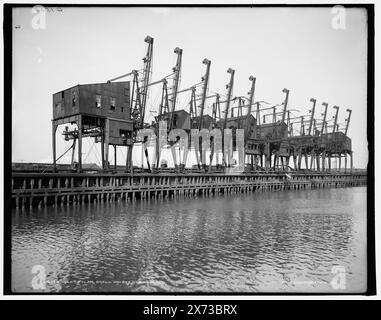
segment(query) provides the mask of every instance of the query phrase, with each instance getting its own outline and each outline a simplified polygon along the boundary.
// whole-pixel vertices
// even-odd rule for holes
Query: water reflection
[[[46,291],[79,292],[133,292],[137,291],[216,292],[294,292],[335,291],[330,284],[333,277],[332,266],[341,265],[346,269],[345,291],[365,291],[366,276],[366,188],[349,188],[240,195],[199,199],[161,200],[131,203],[105,203],[80,206],[37,209],[13,212],[12,237],[12,284],[15,292],[33,291],[31,270],[34,265],[43,265],[46,269]]]

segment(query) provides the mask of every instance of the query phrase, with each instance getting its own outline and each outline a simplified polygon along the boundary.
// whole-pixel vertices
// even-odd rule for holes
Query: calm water
[[[37,292],[32,285],[33,278],[39,274],[32,274],[33,265],[42,265],[46,274],[46,292],[156,292],[160,291],[193,292],[317,292],[357,292],[366,290],[366,187],[333,189],[235,195],[225,197],[137,202],[133,204],[117,203],[16,211],[12,212],[12,285],[15,292]],[[339,275],[339,290],[330,283],[337,274],[337,270],[345,271]]]

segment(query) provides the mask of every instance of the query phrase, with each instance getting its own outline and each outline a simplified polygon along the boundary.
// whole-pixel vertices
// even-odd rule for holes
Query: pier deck
[[[367,184],[367,173],[318,173],[314,172],[308,173],[285,173],[221,174],[195,173],[185,174],[163,173],[156,174],[140,173],[134,175],[123,173],[48,173],[38,173],[12,172],[12,206],[18,208],[58,205],[77,205],[83,203],[118,201],[129,201],[179,197],[186,197],[209,196],[222,193],[240,193],[307,189],[341,187],[362,186]]]

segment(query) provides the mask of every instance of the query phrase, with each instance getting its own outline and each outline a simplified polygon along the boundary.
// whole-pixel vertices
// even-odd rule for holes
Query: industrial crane
[[[177,55],[176,64],[172,69],[172,73],[157,82],[162,82],[162,89],[161,102],[159,106],[159,110],[157,118],[157,139],[159,139],[159,123],[161,120],[168,119],[167,133],[171,131],[173,127],[173,118],[177,100],[177,96],[180,92],[178,89],[180,84],[182,57],[183,50],[177,46],[174,50],[174,53]],[[157,149],[156,152],[157,168],[159,165],[161,150]],[[172,86],[168,89],[168,83],[167,78],[173,76]],[[172,143],[175,144],[176,142]]]
[[[249,98],[248,103],[249,101],[247,114],[246,116],[244,130],[245,128],[245,145],[247,142],[247,140],[250,134],[249,123],[249,121],[252,109],[252,105],[254,100],[255,86],[256,82],[256,78],[252,76],[250,76],[249,79],[251,82],[251,88],[249,94]]]
[[[174,51],[177,55],[176,65],[173,69],[173,79],[172,86],[169,90],[167,87],[167,83],[165,80],[163,83],[162,102],[160,106],[158,120],[164,119],[167,113],[169,116],[168,127],[167,129],[169,133],[174,127],[174,114],[176,106],[177,95],[184,92],[191,91],[190,108],[191,128],[197,127],[198,128],[202,127],[203,111],[204,113],[205,102],[208,97],[206,96],[208,85],[210,66],[211,62],[207,59],[203,59],[203,63],[207,65],[206,73],[202,78],[201,82],[188,88],[182,90],[178,90],[180,81],[182,57],[183,50],[177,47]],[[198,117],[196,101],[201,99],[196,99],[196,87],[201,84],[203,84],[203,90],[200,108],[200,115]],[[172,153],[174,156],[174,150],[172,147]],[[178,141],[171,143],[174,145]],[[194,122],[197,118],[197,123]],[[168,108],[170,103],[170,109]],[[159,160],[159,155],[157,159]]]
[[[141,81],[139,78],[139,73],[137,70],[133,70],[130,72],[107,81],[109,83],[120,79],[129,76],[133,76],[132,87],[131,107],[132,111],[132,118],[134,121],[134,129],[140,129],[144,127],[144,118],[146,105],[148,97],[148,90],[149,86],[154,85],[149,83],[152,71],[153,44],[154,40],[152,37],[148,36],[144,40],[148,45],[146,54],[143,59],[143,75]]]
[[[190,103],[190,115],[191,119],[197,117],[197,113],[196,96],[196,89],[197,88],[193,87],[191,89],[191,99],[189,105]]]
[[[148,97],[148,87],[153,84],[149,83],[152,70],[153,44],[154,40],[151,36],[147,36],[144,40],[148,45],[146,54],[143,59],[143,74],[141,82],[139,78],[139,73],[137,70],[133,70],[130,72],[117,77],[107,81],[109,83],[120,79],[129,76],[133,76],[133,82],[131,100],[131,115],[133,122],[133,141],[135,144],[136,138],[136,132],[144,127],[144,122],[145,110]],[[132,153],[133,145],[128,148],[127,157],[127,165],[132,171]],[[146,154],[147,156],[147,150],[145,150]]]
[[[316,119],[314,119],[315,108],[316,104],[316,99],[312,98],[309,101],[313,103],[312,108],[310,111],[311,115],[310,122],[308,130],[308,136],[311,136],[311,130],[313,135],[314,135],[314,131],[312,131],[313,125],[315,124],[316,126]],[[313,148],[311,151],[311,155],[310,168],[312,169],[315,160],[316,154],[315,146],[314,145]],[[319,161],[317,157],[317,167],[319,167],[318,161]]]
[[[148,35],[144,40],[148,45],[146,54],[143,60],[143,75],[140,88],[139,87],[138,75],[137,71],[134,71],[134,78],[133,87],[137,86],[136,87],[136,100],[135,107],[132,113],[132,115],[134,122],[134,144],[136,141],[136,133],[138,129],[143,129],[144,125],[146,104],[148,99],[148,91],[149,83],[152,71],[151,68],[152,64],[153,50],[153,43],[154,39]],[[150,165],[148,157],[147,141],[145,137],[145,139],[142,143],[142,147],[144,151],[146,158],[149,171],[150,169]],[[131,168],[132,154],[132,147],[128,148],[127,162]],[[133,95],[134,93],[134,87],[133,89]]]
[[[345,131],[344,133],[346,138],[351,117],[352,110],[350,109],[345,110],[348,112],[348,117],[345,119],[346,123]],[[352,172],[353,162],[353,154],[354,153],[350,152],[351,162],[351,170]],[[347,157],[345,154],[345,171],[346,173],[347,165]]]
[[[308,135],[311,135],[311,130],[313,126],[314,120],[315,107],[316,103],[316,99],[312,98],[310,100],[313,104],[312,108],[310,112],[311,112],[311,116],[310,123],[308,131]]]
[[[132,110],[132,118],[134,122],[134,127],[135,131],[144,127],[144,121],[146,105],[148,97],[148,89],[151,84],[149,83],[152,71],[153,42],[154,40],[152,37],[148,36],[143,40],[148,44],[146,54],[143,59],[143,75],[141,81],[139,78],[139,72],[136,70],[116,78],[109,80],[109,82],[117,80],[123,77],[132,75],[133,77],[132,96],[131,100]]]
[[[206,65],[206,70],[205,74],[202,78],[203,85],[203,89],[200,107],[200,113],[198,129],[201,130],[203,125],[203,118],[205,106],[206,97],[208,86],[210,69],[211,61],[205,58],[202,62],[202,63]],[[201,148],[200,151],[201,153]]]
[[[289,94],[290,90],[285,88],[281,91],[286,94],[284,103],[284,107],[282,117],[282,123],[285,122],[285,117],[288,104]]]
[[[244,143],[245,149],[247,148],[248,144],[248,140],[250,136],[251,133],[250,118],[252,110],[252,106],[254,101],[254,96],[255,90],[256,78],[250,75],[249,79],[251,82],[251,88],[249,92],[248,91],[249,96],[248,101],[248,108],[247,113],[245,118],[244,131]],[[251,165],[253,168],[253,162],[254,160],[253,155],[250,155],[251,159]]]
[[[267,142],[268,147],[266,148],[267,150],[268,156],[267,154],[268,159],[269,167],[271,167],[271,157],[273,152],[274,154],[274,163],[273,161],[274,170],[277,165],[279,161],[279,155],[281,147],[282,140],[284,135],[284,130],[288,130],[287,126],[283,131],[283,123],[285,123],[286,116],[288,103],[289,94],[289,90],[285,88],[281,91],[286,94],[284,102],[280,105],[283,105],[282,118],[280,123],[279,130],[277,129],[276,112],[276,108],[278,105],[273,106],[273,134],[272,139],[278,139],[278,133],[280,133],[280,142],[279,140],[274,143]],[[282,162],[283,164],[283,158],[281,158]]]
[[[333,108],[336,109],[335,115],[333,116],[334,120],[334,122],[332,130],[332,134],[331,143],[336,140],[336,138],[334,134],[336,131],[337,125],[337,121],[339,109],[339,107],[335,105]],[[329,158],[329,171],[331,171],[332,163],[331,164],[332,150],[333,152],[332,148],[330,151]]]
[[[205,75],[202,78],[202,83],[203,83],[201,100],[200,109],[200,113],[198,119],[198,129],[199,131],[203,129],[203,119],[204,115],[205,103],[207,95],[208,84],[209,78],[210,69],[211,61],[205,58],[202,62],[206,67]],[[199,151],[200,157],[202,162],[202,142],[198,140],[199,146]],[[206,164],[202,163],[203,167],[205,168]],[[212,157],[212,152],[211,155]]]
[[[320,135],[322,138],[324,131],[324,130],[326,123],[326,118],[328,106],[328,103],[324,102],[321,104],[326,107],[325,108],[324,111],[322,115],[323,117],[321,131]]]
[[[287,109],[289,96],[289,91],[290,93],[289,89],[284,88],[282,91],[282,92],[286,94],[285,97],[285,99],[283,105],[282,119],[281,124],[285,122],[285,118]]]
[[[163,82],[163,91],[159,114],[162,113],[166,107],[168,111],[168,99],[167,78],[173,74],[171,74],[157,81],[150,82],[152,71],[153,47],[154,38],[147,36],[144,41],[148,44],[146,54],[143,59],[143,67],[142,78],[140,81],[138,75],[139,73],[136,69],[129,73],[108,81],[114,81],[126,76],[133,75],[133,81],[132,96],[131,100],[132,104],[132,117],[134,129],[133,136],[134,144],[136,141],[136,135],[137,131],[144,128],[145,124],[145,112],[148,99],[148,88]],[[142,142],[142,147],[147,161],[148,169],[151,170],[151,169],[148,157],[147,140],[146,136]],[[127,164],[131,169],[132,151],[132,147],[129,146],[127,156]]]
[[[348,129],[351,117],[352,110],[351,109],[347,109],[348,114],[348,118],[346,120],[345,135],[346,137],[347,135]]]
[[[230,67],[227,71],[230,75],[230,80],[228,85],[226,86],[228,90],[227,95],[225,111],[224,116],[223,127],[221,128],[223,133],[227,126],[227,122],[232,93],[233,89],[234,81],[235,70],[231,68]],[[230,146],[226,146],[227,141],[225,141],[225,134],[223,134],[223,140],[222,138],[223,144],[223,162],[226,167],[228,163],[226,162],[225,152],[225,148],[227,148],[229,165],[230,165],[230,154],[232,150],[230,152]]]
[[[177,59],[175,67],[172,69],[174,74],[171,91],[171,98],[169,99],[171,104],[170,116],[169,123],[169,131],[172,130],[174,113],[176,105],[178,91],[180,80],[181,74],[182,56],[183,50],[180,48],[176,47],[174,51],[177,55]]]
[[[334,123],[332,133],[335,133],[336,132],[337,122],[338,117],[339,107],[335,105],[335,106],[332,107],[337,110],[336,111],[334,118]]]
[[[144,66],[143,69],[143,73],[142,86],[140,94],[142,99],[141,108],[139,111],[140,115],[140,122],[139,127],[143,129],[146,104],[148,97],[148,91],[149,83],[152,71],[151,68],[152,64],[153,50],[153,43],[154,39],[152,37],[148,36],[147,36],[144,41],[148,44],[146,56],[143,59]]]
[[[324,127],[325,129],[326,123],[326,118],[328,107],[328,103],[324,102],[322,104],[325,108],[323,113],[322,114],[323,117],[321,130],[320,135],[321,139],[321,143],[323,143]],[[325,164],[326,152],[325,146],[324,149],[322,151],[322,169],[324,172],[325,168]]]
[[[215,94],[216,101],[212,104],[212,109],[213,129],[217,127],[217,121],[221,121],[220,99],[220,95],[219,94]],[[214,136],[211,136],[211,150],[210,154],[209,171],[210,172],[212,167],[212,163],[214,155],[215,149],[215,140]],[[218,153],[216,153],[216,169],[219,161],[218,157]]]
[[[226,105],[224,115],[223,130],[226,129],[227,124],[227,120],[229,112],[230,105],[232,93],[234,82],[234,78],[235,70],[231,68],[230,67],[227,71],[230,75],[230,79],[229,83],[226,87],[228,90],[226,102]]]

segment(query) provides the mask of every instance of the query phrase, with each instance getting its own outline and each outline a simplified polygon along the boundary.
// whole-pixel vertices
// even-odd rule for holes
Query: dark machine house
[[[101,142],[102,168],[107,169],[109,165],[109,146],[113,146],[115,151],[117,146],[124,146],[127,148],[131,148],[133,144],[132,136],[133,130],[133,122],[131,118],[130,95],[130,82],[104,83],[79,85],[59,92],[53,95],[53,162],[56,167],[56,130],[59,125],[72,124],[76,124],[76,129],[70,131],[68,125],[65,129],[64,134],[65,140],[69,140],[73,141],[72,150],[72,160],[74,160],[74,155],[77,144],[78,154],[78,162],[77,167],[78,171],[82,171],[82,139],[89,137],[94,138],[96,142]]]

